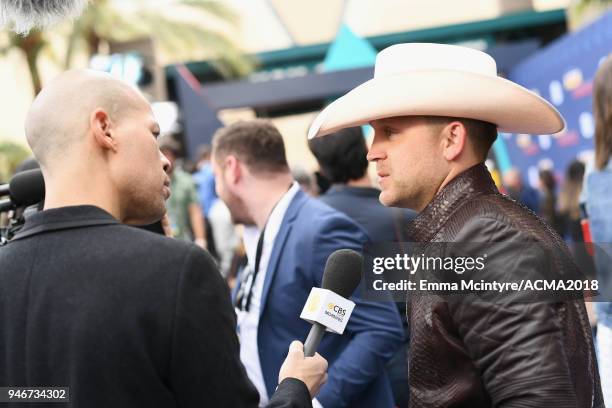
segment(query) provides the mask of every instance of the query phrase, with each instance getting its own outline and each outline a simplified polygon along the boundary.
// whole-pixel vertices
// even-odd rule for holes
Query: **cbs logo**
[[[328,310],[332,310],[337,314],[340,316],[344,316],[346,313],[346,309],[344,309],[338,306],[333,304],[334,303],[329,303],[328,306]]]

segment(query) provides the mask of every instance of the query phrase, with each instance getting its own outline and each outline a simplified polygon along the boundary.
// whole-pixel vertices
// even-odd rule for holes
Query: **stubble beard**
[[[408,183],[406,184],[394,182],[392,187],[382,190],[378,200],[387,207],[405,208],[420,211],[426,204],[422,203],[423,199],[423,192],[418,190],[418,186]]]
[[[249,213],[246,205],[243,200],[239,197],[235,195],[231,194],[227,199],[228,200],[223,200],[229,210],[233,224],[237,225],[240,224],[247,226],[256,225]]]

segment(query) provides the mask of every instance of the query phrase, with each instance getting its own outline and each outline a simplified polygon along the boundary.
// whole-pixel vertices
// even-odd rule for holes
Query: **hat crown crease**
[[[325,135],[346,127],[362,125],[377,119],[400,116],[431,115],[469,118],[493,123],[502,131],[510,133],[545,134],[557,133],[565,128],[565,121],[557,109],[544,99],[520,85],[498,76],[495,60],[484,52],[464,47],[442,44],[407,43],[395,45],[382,50],[377,56],[373,78],[363,83],[330,104],[316,117],[309,131],[309,138]]]
[[[435,70],[448,70],[471,73],[493,77],[497,76],[497,70],[495,60],[486,53],[465,47],[441,44],[408,43],[410,44],[400,44],[389,47],[378,54],[375,65],[374,78],[378,78],[404,74],[414,71]]]

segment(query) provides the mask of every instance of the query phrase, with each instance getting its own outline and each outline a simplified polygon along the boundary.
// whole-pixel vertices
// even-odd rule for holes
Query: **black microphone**
[[[45,185],[41,170],[39,168],[18,173],[12,177],[9,183],[9,189],[10,201],[14,207],[25,207],[36,204],[44,200],[45,196]]]
[[[1,184],[0,187],[0,196],[2,196],[9,195],[10,191],[9,190],[9,184]]]
[[[322,280],[322,288],[334,292],[340,296],[348,299],[354,291],[360,282],[362,273],[362,256],[358,252],[348,249],[340,249],[332,253],[327,259]],[[326,329],[326,326],[315,321],[304,344],[304,356],[309,357],[314,355],[321,341]]]
[[[0,200],[0,213],[3,212],[13,209],[13,205],[10,199],[11,198],[8,198]]]

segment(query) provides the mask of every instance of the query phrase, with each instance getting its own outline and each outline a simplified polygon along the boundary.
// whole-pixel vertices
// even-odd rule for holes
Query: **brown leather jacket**
[[[436,296],[410,296],[407,313],[411,334],[409,363],[410,407],[539,407],[570,408],[603,407],[601,392],[590,327],[583,301],[512,303],[447,302]],[[481,164],[469,169],[451,181],[410,225],[409,232],[412,242],[531,242],[544,243],[553,249],[551,254],[568,254],[565,244],[547,225],[527,209],[499,193],[485,166]],[[511,273],[531,267],[515,253],[502,254],[513,265]]]

